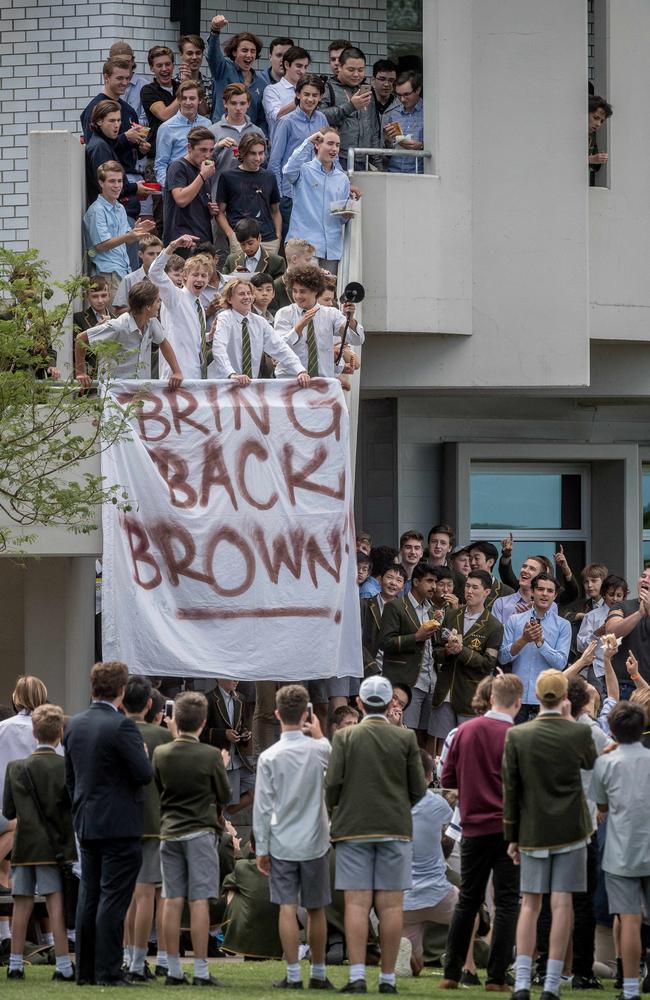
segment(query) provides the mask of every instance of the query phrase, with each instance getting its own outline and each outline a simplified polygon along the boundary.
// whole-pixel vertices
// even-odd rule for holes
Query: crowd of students
[[[103,984],[139,983],[160,974],[172,986],[187,982],[181,961],[182,927],[190,930],[195,985],[217,985],[207,960],[222,953],[286,960],[286,973],[276,988],[302,988],[301,956],[309,954],[309,989],[332,989],[327,964],[350,963],[345,992],[366,993],[366,964],[380,963],[379,992],[396,993],[396,968],[417,976],[432,957],[432,940],[442,933],[443,990],[480,983],[474,958],[482,945],[487,989],[528,1000],[532,982],[541,982],[546,1000],[558,997],[562,981],[577,989],[602,989],[597,973],[616,975],[626,1000],[650,986],[645,960],[650,853],[647,816],[650,787],[650,567],[637,581],[638,598],[629,599],[626,581],[593,562],[576,579],[560,546],[554,561],[530,553],[514,575],[511,535],[498,548],[485,540],[455,547],[452,528],[441,522],[425,538],[415,529],[402,534],[399,548],[375,547],[365,531],[357,537],[364,676],[289,683],[130,676],[124,663],[97,663],[91,672],[92,706],[67,722],[38,679],[21,677],[12,696],[15,713],[0,724],[0,772],[4,787],[0,853],[13,900],[0,919],[1,952],[12,980],[25,977],[23,952],[35,894],[46,899],[56,978]],[[72,863],[80,883],[76,914],[63,904]],[[75,937],[76,969],[69,956]]]
[[[358,362],[349,352],[333,357],[330,333],[337,335],[342,316],[330,312],[346,226],[355,216],[360,189],[351,184],[345,169],[349,147],[373,147],[372,167],[407,173],[421,169],[422,160],[405,156],[384,157],[382,149],[423,149],[422,78],[415,70],[401,73],[390,59],[377,60],[368,84],[365,54],[347,38],[329,44],[331,76],[309,73],[311,53],[288,37],[274,38],[269,47],[269,66],[263,73],[254,68],[262,53],[262,41],[252,32],[240,32],[222,43],[227,18],[215,15],[207,45],[199,35],[181,36],[177,55],[167,46],[154,45],[148,52],[150,83],[137,73],[131,45],[122,41],[111,46],[103,70],[103,88],[80,113],[86,157],[87,208],[83,227],[88,270],[93,282],[86,309],[76,317],[77,332],[93,331],[80,339],[76,369],[85,383],[84,343],[109,338],[131,352],[130,377],[158,375],[155,346],[162,332],[150,322],[159,314],[153,300],[144,321],[141,282],[155,281],[162,290],[172,282],[192,294],[194,306],[170,311],[164,294],[159,318],[175,357],[165,367],[187,378],[227,376],[221,361],[211,364],[211,345],[227,329],[240,341],[241,317],[245,317],[253,356],[249,371],[241,371],[241,344],[231,349],[237,375],[271,377],[279,357],[266,349],[274,343],[269,328],[277,311],[295,301],[294,265],[312,264],[307,286],[319,319],[313,331],[311,321],[297,342],[294,329],[281,334],[289,346],[304,345],[315,335],[319,351],[312,350],[311,376],[353,373]],[[238,305],[234,282],[250,284],[245,311]],[[149,274],[153,256],[166,245],[165,265]],[[127,308],[132,319],[105,326]],[[286,352],[282,358],[291,373],[298,371]],[[147,361],[154,343],[154,370]]]

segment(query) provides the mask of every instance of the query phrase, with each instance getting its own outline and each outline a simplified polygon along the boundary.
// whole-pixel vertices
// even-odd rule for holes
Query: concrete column
[[[84,150],[77,135],[64,131],[34,132],[29,133],[29,246],[38,250],[46,262],[54,280],[61,281],[82,272],[82,255],[81,226],[84,208]],[[72,368],[72,319],[70,315],[64,338],[59,348],[58,363],[64,377]],[[63,294],[57,292],[52,304],[63,301]]]
[[[65,691],[64,704],[69,715],[84,710],[87,706],[90,692],[89,673],[94,660],[95,588],[95,559],[91,557],[75,557],[68,560],[67,584],[65,608],[65,660],[64,669]]]

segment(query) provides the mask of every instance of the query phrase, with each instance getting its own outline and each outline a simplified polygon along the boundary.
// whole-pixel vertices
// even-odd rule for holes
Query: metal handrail
[[[396,149],[365,147],[350,147],[347,152],[348,154],[348,165],[347,172],[350,177],[354,174],[354,166],[357,155],[361,155],[366,157],[366,169],[368,166],[368,156],[378,156],[390,158],[395,157],[405,157],[427,159],[432,159],[432,152],[427,150]]]

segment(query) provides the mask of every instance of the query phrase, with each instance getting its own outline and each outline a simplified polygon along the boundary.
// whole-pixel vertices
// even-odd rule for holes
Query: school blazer
[[[256,267],[255,273],[267,273],[274,280],[282,275],[286,270],[286,264],[283,258],[277,254],[269,253],[263,246],[261,249],[261,255]],[[224,273],[229,274],[235,273],[238,268],[244,268],[246,256],[243,251],[228,254],[224,266]]]
[[[381,673],[376,657],[379,649],[382,613],[376,596],[369,598],[365,598],[360,600],[362,637],[364,676],[370,676]]]
[[[487,648],[498,652],[502,640],[503,626],[486,610],[463,637],[465,606],[446,611],[442,628],[455,629],[463,638],[463,647],[460,653],[454,656],[444,656],[444,641],[435,632],[433,641],[434,657],[436,664],[437,678],[433,696],[433,707],[441,706],[449,693],[452,708],[457,715],[474,715],[471,702],[479,682],[493,671],[497,661],[495,656],[486,655]]]
[[[521,848],[535,849],[564,847],[587,839],[594,830],[583,791],[580,769],[592,770],[597,755],[590,728],[556,714],[540,715],[530,722],[510,727],[505,742],[502,768],[504,799],[504,836],[507,841],[518,843]]]
[[[254,769],[246,754],[244,747],[249,748],[250,742],[243,744],[239,743],[231,745],[226,736],[226,730],[232,728],[238,733],[243,732],[243,704],[240,695],[235,691],[234,708],[234,724],[231,726],[225,702],[221,690],[217,684],[213,690],[207,694],[208,710],[206,725],[201,736],[200,740],[220,749],[226,749],[237,754],[243,765],[250,770]]]
[[[384,652],[383,673],[393,684],[400,683],[413,687],[417,680],[421,666],[424,649],[424,641],[415,641],[415,633],[420,629],[420,622],[409,597],[397,597],[385,606],[381,622],[379,646]],[[429,620],[433,618],[431,609],[428,613]]]

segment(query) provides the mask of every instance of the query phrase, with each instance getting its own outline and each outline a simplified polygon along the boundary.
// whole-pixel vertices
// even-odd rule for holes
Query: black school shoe
[[[25,978],[24,969],[15,969],[13,970],[7,969],[7,979],[24,980]]]
[[[339,989],[338,993],[352,993],[363,994],[367,993],[367,987],[365,979],[357,979],[359,980],[350,981],[343,987]]]
[[[174,977],[166,974],[164,982],[164,985],[173,987],[190,986],[188,978],[184,975],[181,977]]]
[[[303,990],[303,984],[301,980],[293,982],[289,981],[286,977],[281,980],[272,982],[272,988],[276,989],[297,990]]]
[[[385,994],[396,994],[398,993],[396,985],[390,983],[380,982],[378,988],[378,992]]]
[[[192,980],[192,986],[197,987],[225,987],[224,983],[210,975],[207,977],[200,977],[194,976]]]
[[[329,979],[316,979],[311,977],[308,984],[308,988],[312,990],[334,990],[335,988],[334,983],[333,985]]]

